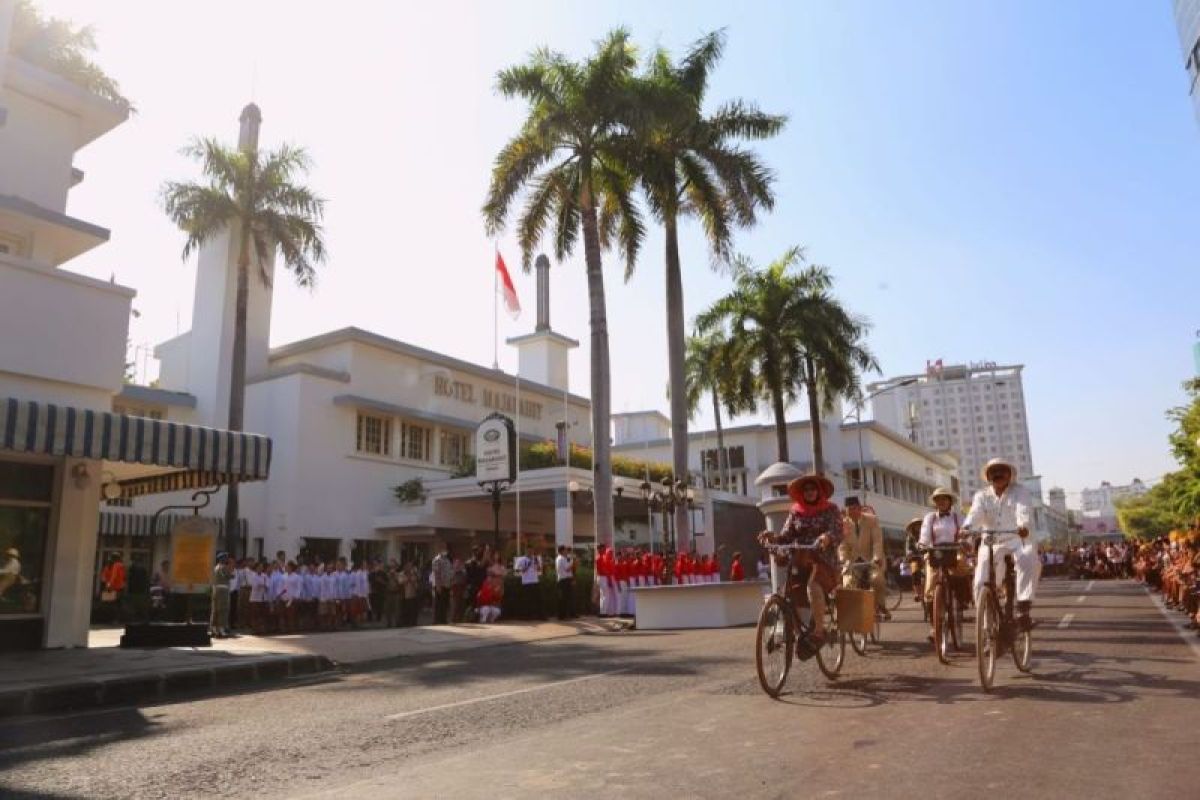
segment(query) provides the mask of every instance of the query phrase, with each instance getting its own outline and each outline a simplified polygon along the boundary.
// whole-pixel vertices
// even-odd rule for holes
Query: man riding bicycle
[[[957,509],[953,507],[957,499],[952,491],[942,488],[937,488],[930,497],[930,502],[935,506],[935,510],[925,515],[921,522],[919,537],[919,546],[925,548],[957,544],[964,523]],[[927,556],[927,562],[924,586],[924,595],[927,601],[932,602],[935,574]],[[963,562],[956,558],[948,559],[954,563],[948,574],[953,578],[961,579],[966,591],[966,575],[963,574],[960,566]],[[959,607],[960,611],[967,604],[963,602]],[[930,635],[933,636],[932,624]],[[952,586],[959,581],[954,580]]]
[[[1003,585],[1006,567],[1003,556],[1011,555],[1015,563],[1016,579],[1017,621],[1021,631],[1028,631],[1033,627],[1030,613],[1040,570],[1040,564],[1035,545],[1028,540],[1031,515],[1031,503],[1025,490],[1015,483],[1017,472],[1014,465],[1002,458],[994,458],[985,465],[980,474],[990,487],[976,492],[962,529],[980,529],[984,531],[1017,531],[1019,538],[1001,538],[995,542],[993,551],[998,557],[995,566],[995,576],[998,585]],[[989,576],[989,549],[979,548],[974,581],[974,593],[977,599]]]
[[[834,484],[822,475],[808,474],[795,479],[788,484],[787,491],[794,504],[784,525],[777,535],[765,530],[759,537],[762,543],[794,543],[819,546],[812,559],[807,584],[807,594],[815,623],[810,638],[813,645],[819,647],[825,636],[824,625],[819,623],[826,615],[826,594],[833,591],[837,584],[837,545],[841,542],[842,524],[840,509],[830,499],[834,492]]]
[[[858,497],[850,496],[845,501],[846,515],[842,522],[842,543],[838,549],[843,565],[843,587],[854,588],[857,584],[852,564],[861,561],[871,564],[871,586],[874,592],[877,615],[884,620],[890,620],[891,616],[885,605],[887,593],[884,574],[885,556],[882,530],[877,517],[872,513],[865,513]]]

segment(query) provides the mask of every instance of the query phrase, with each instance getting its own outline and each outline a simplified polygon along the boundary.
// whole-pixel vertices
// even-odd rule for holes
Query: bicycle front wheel
[[[782,690],[788,676],[793,658],[795,633],[790,605],[781,596],[773,594],[767,600],[760,613],[756,631],[756,668],[761,687],[771,698],[777,698]]]
[[[944,664],[950,664],[951,639],[951,611],[949,607],[948,596],[944,582],[940,582],[935,586],[932,615],[933,619],[934,640],[933,644],[938,659]]]
[[[990,691],[994,682],[996,658],[999,650],[1000,609],[994,590],[991,586],[985,586],[978,596],[977,602],[976,631],[976,647],[981,687],[986,691]]]
[[[829,610],[827,614],[826,635],[823,645],[816,653],[816,659],[821,672],[830,680],[836,679],[840,673],[845,659],[845,648],[847,635],[839,631],[836,619],[836,614],[831,598],[829,602]]]
[[[1031,669],[1032,645],[1032,633],[1029,631],[1020,631],[1016,633],[1013,643],[1012,655],[1017,669],[1024,673],[1029,673]]]

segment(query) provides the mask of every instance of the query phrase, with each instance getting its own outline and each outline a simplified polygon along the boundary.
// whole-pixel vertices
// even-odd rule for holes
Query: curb
[[[198,692],[226,690],[256,684],[266,684],[333,671],[336,665],[327,658],[319,655],[295,655],[263,658],[250,663],[235,663],[205,667],[189,667],[162,672],[77,680],[58,684],[6,691],[0,690],[0,719],[29,715],[121,705],[132,705],[160,701],[183,695],[194,695]]]

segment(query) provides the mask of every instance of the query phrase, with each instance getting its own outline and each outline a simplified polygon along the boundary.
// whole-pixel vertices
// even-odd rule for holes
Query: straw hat
[[[793,479],[787,486],[788,495],[797,503],[803,502],[803,489],[806,484],[814,483],[818,486],[822,500],[828,500],[835,492],[834,483],[824,476],[814,473],[810,473]]]
[[[1005,458],[993,458],[986,463],[981,470],[980,475],[981,479],[985,484],[990,483],[988,477],[988,473],[993,467],[1000,466],[1007,467],[1010,471],[1010,481],[1016,482],[1018,475],[1017,467]]]
[[[946,497],[950,498],[952,503],[957,502],[957,495],[950,490],[943,487],[937,487],[929,498],[929,503],[932,505],[936,505],[936,499],[939,497]]]
[[[906,525],[905,530],[906,534],[918,532],[923,524],[923,518],[919,517],[914,518]]]

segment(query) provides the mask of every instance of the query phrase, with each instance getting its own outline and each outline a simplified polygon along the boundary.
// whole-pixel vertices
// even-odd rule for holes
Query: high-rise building
[[[1198,121],[1200,121],[1200,0],[1174,0],[1175,18],[1179,31],[1185,64],[1189,79],[1190,94],[1196,111]]]
[[[1150,489],[1140,479],[1134,478],[1130,484],[1115,486],[1106,480],[1097,488],[1086,488],[1081,491],[1081,511],[1084,516],[1091,517],[1103,517],[1116,518],[1116,503],[1121,500],[1141,496],[1147,493]]]
[[[902,433],[915,443],[935,453],[946,452],[955,454],[960,465],[960,479],[965,498],[981,487],[980,469],[991,458],[1004,457],[1016,465],[1020,476],[1034,475],[1022,375],[1023,365],[1000,366],[992,362],[973,363],[969,365],[943,366],[940,361],[928,365],[925,373],[897,377],[867,386],[869,392],[909,381],[909,385],[897,385],[872,400],[873,415],[877,421]]]

